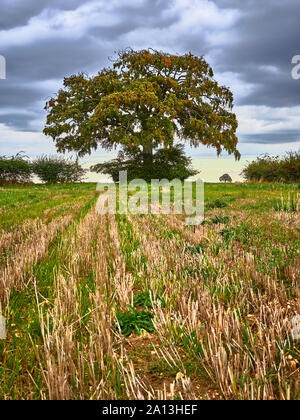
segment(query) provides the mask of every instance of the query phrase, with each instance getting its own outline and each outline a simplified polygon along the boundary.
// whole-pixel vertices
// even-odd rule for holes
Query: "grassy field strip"
[[[1,231],[0,236],[0,251],[2,254],[5,252],[5,248],[7,248],[15,244],[20,243],[29,236],[32,232],[36,230],[37,224],[41,223],[39,218],[38,220],[28,220],[23,223],[20,227],[16,228],[12,231]]]
[[[174,399],[193,398],[203,398],[206,392],[210,391],[209,386],[198,376],[193,378],[195,387],[193,388],[192,383],[185,371],[185,365],[182,359],[183,355],[178,353],[177,349],[166,340],[164,335],[144,333],[140,336],[132,335],[126,339],[126,347],[130,361],[132,361],[139,379],[148,385],[148,390],[155,393],[155,398]],[[147,218],[141,218],[141,223],[146,231],[140,229],[136,221],[137,217],[123,217],[117,216],[119,220],[119,233],[121,238],[127,246],[125,253],[129,262],[134,260],[138,263],[135,272],[136,279],[133,289],[133,303],[137,296],[148,297],[148,307],[156,306],[157,298],[166,287],[165,282],[169,282],[169,288],[174,280],[174,276],[169,280],[163,275],[169,271],[167,267],[164,273],[160,266],[164,263],[161,250],[154,239],[148,235],[149,231],[145,227],[147,223]],[[216,394],[210,393],[209,398],[214,398]],[[194,367],[188,366],[189,372],[193,371]],[[167,306],[173,297],[167,300]],[[165,298],[168,293],[162,294]],[[134,264],[128,267],[134,268]]]
[[[72,206],[79,206],[78,200],[73,200],[68,202],[64,199],[60,199],[56,201],[53,201],[50,199],[36,205],[21,205],[21,210],[12,210],[6,213],[2,213],[0,225],[2,229],[2,232],[7,230],[12,231],[19,227],[28,220],[34,220],[40,218],[43,220],[51,219],[57,215],[61,215],[70,210],[72,210]],[[82,206],[86,201],[86,196],[82,200]]]
[[[106,295],[107,275],[106,260],[107,238],[106,234],[105,217],[99,217],[93,209],[78,226],[65,237],[60,245],[61,254],[64,258],[64,269],[55,273],[53,293],[53,303],[48,311],[44,313],[43,302],[39,303],[40,318],[43,341],[43,350],[39,357],[42,372],[47,392],[45,398],[56,399],[95,399],[116,398],[114,383],[114,370],[113,365],[114,359],[112,323],[112,308],[107,304]]]
[[[110,273],[109,282],[111,300],[112,306],[116,302],[121,309],[124,310],[128,304],[132,304],[132,292],[134,285],[134,278],[132,270],[126,260],[126,254],[122,253],[120,240],[118,230],[118,225],[113,215],[108,215],[108,230],[110,247],[109,260]]]
[[[126,217],[117,215],[116,220],[114,216],[108,216],[108,227],[110,247],[110,251],[108,264],[109,268],[110,300],[115,309],[125,313],[128,309],[128,305],[133,306],[133,296],[135,291],[140,290],[144,276],[145,262],[145,258],[133,233],[131,226]],[[149,335],[144,331],[141,336],[136,336],[129,338],[124,338],[120,330],[118,349],[117,353],[119,356],[117,363],[120,373],[121,387],[123,385],[121,398],[130,399],[146,399],[150,400],[159,399],[168,399],[175,394],[170,392],[170,389],[165,386],[156,386],[152,387],[151,382],[145,377],[144,372],[137,370],[131,356],[131,351],[134,346],[137,349],[142,349],[146,340],[149,345]],[[127,243],[128,235],[130,239]]]
[[[31,377],[35,377],[35,382],[41,381],[41,374],[37,367],[37,361],[32,341],[38,346],[41,340],[41,332],[35,294],[35,290],[37,286],[42,296],[50,296],[52,291],[54,273],[57,269],[60,256],[60,244],[64,228],[68,231],[75,222],[84,216],[94,203],[95,199],[87,203],[78,213],[73,215],[74,220],[70,225],[71,215],[60,218],[60,224],[56,219],[49,232],[49,225],[44,226],[45,230],[42,237],[40,230],[30,249],[30,253],[24,255],[18,254],[22,262],[27,261],[30,271],[27,266],[23,266],[23,272],[19,264],[18,271],[24,282],[24,288],[13,288],[11,284],[5,285],[8,294],[10,288],[10,295],[2,306],[3,312],[7,320],[7,340],[0,343],[1,348],[0,359],[0,395],[2,399],[21,398],[41,398],[40,388],[34,387]],[[33,262],[34,250],[41,260]]]
[[[11,327],[8,341],[2,350],[0,384],[1,398],[76,399],[93,399],[142,398],[141,389],[147,398],[148,392],[142,382],[139,382],[132,369],[132,365],[126,358],[122,343],[123,339],[118,333],[115,306],[112,302],[118,285],[112,286],[107,261],[114,261],[109,254],[112,248],[108,243],[108,228],[106,218],[98,216],[93,208],[85,217],[81,216],[77,223],[72,222],[50,248],[48,255],[33,268],[33,281],[22,291],[12,290],[9,310],[6,311]]]
[[[145,266],[145,258],[139,247],[139,243],[134,236],[131,226],[126,217],[118,215],[116,217],[112,216],[108,216],[109,226],[109,232],[111,252],[111,269],[110,278],[113,289],[112,299],[113,305],[121,312],[128,312],[127,305],[133,306],[133,294],[136,289],[140,287],[140,280],[143,275],[143,269]],[[135,369],[135,366],[130,356],[131,344],[129,340],[120,335],[119,356],[118,365],[124,385],[122,398],[131,399],[146,399],[150,400],[157,399],[167,399],[167,390],[154,390],[148,380]],[[136,337],[136,346],[141,346],[141,341],[142,337]]]
[[[68,262],[64,264],[66,275],[56,275],[55,288],[56,294],[49,322],[44,321],[44,316],[40,315],[44,344],[43,360],[40,364],[50,399],[67,399],[71,398],[82,399],[106,399],[125,398],[142,399],[146,397],[151,399],[154,395],[137,376],[134,370],[132,362],[128,359],[122,338],[118,333],[115,305],[126,305],[127,301],[123,296],[127,278],[124,269],[124,260],[119,252],[120,248],[117,235],[116,225],[112,217],[108,217],[108,226],[104,216],[97,216],[93,210],[77,229],[71,245],[66,241]],[[87,278],[92,275],[93,279],[89,284],[89,294],[83,293],[83,288],[87,285]],[[85,328],[77,329],[88,315],[84,322]],[[80,311],[79,307],[85,307],[85,312]],[[90,244],[93,244],[93,253],[91,254]],[[82,291],[78,295],[78,287]],[[47,325],[53,325],[52,330]]]
[[[295,299],[287,300],[286,291],[282,280],[278,279],[275,272],[272,276],[267,276],[257,272],[253,255],[246,253],[238,243],[232,243],[230,249],[233,253],[221,250],[220,255],[214,255],[214,246],[209,247],[205,252],[208,261],[218,261],[218,272],[222,266],[225,268],[224,274],[230,272],[230,267],[234,268],[235,275],[236,279],[235,284],[239,287],[240,291],[235,298],[230,304],[231,308],[238,308],[241,315],[245,317],[244,322],[253,323],[254,317],[257,322],[258,330],[268,329],[269,323],[271,323],[271,327],[270,336],[265,336],[266,344],[262,338],[261,342],[261,348],[272,348],[272,350],[265,360],[264,353],[256,352],[257,356],[256,363],[260,362],[262,365],[268,359],[270,370],[265,373],[265,376],[261,375],[261,382],[270,376],[270,382],[272,382],[272,377],[279,371],[281,364],[287,368],[284,373],[287,375],[289,360],[291,360],[290,367],[296,365],[295,360],[299,355],[297,357],[297,344],[289,342],[289,330],[286,320],[299,312],[299,296]],[[215,294],[219,300],[222,296],[225,302],[226,295],[220,293],[223,285],[225,292],[227,284],[222,279],[220,284],[216,279],[209,290],[215,290]],[[278,344],[282,350],[287,350],[280,363],[275,361],[279,349],[271,346],[271,342]],[[297,372],[290,371],[297,374],[293,376],[297,379],[291,385],[296,393],[298,385]],[[275,323],[272,326],[272,318],[263,314],[264,311],[270,313]],[[289,385],[287,382],[287,393],[284,395],[290,396]],[[294,270],[299,262],[294,262]],[[257,398],[264,396],[263,391]],[[246,279],[252,279],[252,284],[248,281]],[[232,290],[230,286],[226,294]],[[280,383],[277,390],[281,391]],[[253,391],[251,397],[256,396]],[[251,330],[246,333],[251,335]],[[253,343],[253,351],[255,346]]]
[[[295,291],[297,280],[300,275],[300,258],[299,251],[300,247],[299,230],[297,223],[299,217],[297,213],[279,212],[272,211],[264,213],[263,224],[249,212],[245,211],[234,212],[229,207],[229,211],[219,210],[212,210],[206,212],[206,216],[205,226],[198,227],[195,233],[185,227],[184,221],[180,218],[176,217],[171,217],[166,220],[167,225],[172,231],[181,232],[186,241],[204,250],[207,246],[209,240],[211,243],[209,247],[217,255],[222,248],[231,249],[233,257],[236,252],[244,252],[253,255],[256,270],[265,275],[274,276],[278,277],[279,281],[282,281],[287,289],[288,296],[295,297]],[[285,224],[285,228],[282,230],[282,220],[290,222]]]
[[[120,356],[118,363],[126,391],[122,398],[156,400],[172,400],[176,398],[181,399],[194,396],[194,394],[188,393],[185,385],[179,384],[175,377],[179,367],[174,362],[171,366],[157,350],[161,343],[157,334],[150,334],[142,328],[140,336],[134,333],[129,337],[123,337],[119,352]],[[129,218],[117,214],[116,219],[109,215],[109,231],[111,246],[113,251],[112,256],[114,261],[111,279],[114,285],[114,302],[118,311],[128,315],[128,306],[133,307],[135,295],[148,289],[148,268],[151,263],[146,260],[143,249]],[[135,316],[144,311],[135,310]]]
[[[159,329],[160,336],[164,334],[164,329],[169,333],[173,330],[173,339],[185,346],[198,350],[194,353],[205,367],[210,376],[219,386],[225,398],[259,399],[294,398],[299,391],[297,378],[288,379],[294,373],[290,368],[289,359],[295,350],[295,343],[291,342],[287,318],[296,313],[297,300],[288,302],[284,286],[278,288],[278,279],[260,275],[251,268],[253,258],[235,245],[231,252],[222,249],[216,256],[214,244],[209,253],[205,252],[206,258],[199,256],[198,268],[202,276],[190,277],[189,291],[177,285],[183,282],[179,275],[171,291],[178,296],[174,306],[179,309],[167,317],[162,309],[157,315],[161,317],[155,326]],[[184,254],[180,253],[180,261],[176,261],[176,254],[168,242],[165,247],[165,257],[167,262],[169,254],[175,256],[173,263],[179,273],[183,273]],[[144,219],[138,228],[142,230],[145,225]],[[170,319],[173,315],[173,325],[170,329]],[[153,240],[147,237],[147,242],[153,244]]]
[[[0,237],[0,250],[1,254],[0,265],[0,274],[1,278],[0,287],[1,299],[7,298],[12,287],[21,287],[25,277],[28,277],[28,269],[32,266],[47,253],[47,249],[49,244],[53,239],[58,231],[64,228],[72,219],[84,206],[79,203],[74,203],[72,207],[72,213],[64,205],[65,215],[54,217],[52,221],[42,221],[41,219],[29,220],[25,222],[22,226],[12,232],[4,232]]]
[[[29,268],[45,255],[47,252],[49,244],[56,235],[59,230],[64,228],[69,223],[73,216],[69,215],[53,221],[46,225],[39,221],[36,222],[35,228],[28,237],[27,240],[22,242],[15,246],[13,255],[7,258],[4,266],[0,267],[0,276],[1,280],[0,285],[0,294],[1,300],[5,299],[9,299],[9,295],[12,288],[16,288],[19,289],[26,285]]]
[[[83,208],[86,203],[86,199],[84,202],[80,203],[77,202],[70,205],[63,204],[57,207],[55,212],[49,209],[40,216],[33,219],[29,219],[25,220],[22,224],[9,231],[4,230],[0,230],[0,251],[2,255],[5,255],[9,249],[18,244],[29,239],[32,236],[33,232],[37,231],[39,225],[42,224],[46,226],[48,224],[54,220],[60,217],[68,215],[73,215],[79,212]]]

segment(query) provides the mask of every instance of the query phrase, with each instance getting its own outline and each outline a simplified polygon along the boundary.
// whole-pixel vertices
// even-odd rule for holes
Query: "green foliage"
[[[286,246],[281,246],[275,245],[270,241],[265,241],[263,244],[264,252],[264,256],[262,257],[258,255],[255,258],[255,262],[259,271],[265,274],[270,274],[274,273],[275,268],[279,276],[285,280],[286,276],[286,270],[287,266],[292,265],[299,257],[299,250],[300,242],[299,237],[294,242],[289,244]],[[288,281],[286,285],[289,290],[291,287],[291,283]]]
[[[160,301],[163,308],[164,306],[165,308],[166,304],[165,299],[160,295],[158,295],[155,299],[150,290],[149,290],[145,292],[139,292],[133,296],[133,303],[135,307],[139,307],[140,306],[144,308],[153,308],[153,301]]]
[[[220,234],[228,245],[232,240],[237,240],[242,243],[246,245],[248,242],[251,234],[256,233],[254,232],[255,231],[251,232],[250,228],[245,224],[243,223],[239,226],[235,227],[231,227],[227,229],[221,230]]]
[[[120,52],[112,68],[105,68],[92,78],[84,74],[73,75],[64,79],[64,88],[59,91],[56,97],[48,101],[45,108],[48,112],[44,133],[52,137],[59,152],[76,151],[80,157],[88,153],[100,146],[109,150],[119,145],[125,149],[142,147],[145,153],[150,153],[162,146],[166,148],[173,146],[175,136],[190,143],[194,148],[201,144],[216,148],[218,154],[225,150],[239,159],[236,132],[238,124],[233,109],[233,95],[227,87],[218,84],[211,68],[203,57],[198,57],[190,53],[181,56],[168,54],[150,49],[138,51],[129,49]]]
[[[151,162],[148,162],[147,155],[141,151],[134,151],[120,152],[117,158],[108,162],[92,166],[90,171],[111,175],[115,183],[119,181],[119,171],[127,171],[128,181],[136,179],[142,179],[150,183],[152,179],[164,179],[171,180],[176,179],[184,180],[199,173],[190,167],[191,163],[191,159],[186,157],[182,145],[178,145],[167,149],[159,149],[152,157]]]
[[[197,245],[191,245],[186,247],[186,250],[192,254],[197,254],[204,253],[208,246],[208,241],[204,241],[206,242],[201,242]]]
[[[254,161],[250,163],[246,166],[242,172],[242,174],[247,181],[255,181],[278,182],[298,182],[300,178],[300,151],[296,152],[291,152],[287,153],[283,158],[278,157],[280,156],[272,157],[267,154],[259,157]]]
[[[228,242],[235,238],[236,234],[236,229],[233,227],[227,229],[223,229],[220,233],[225,242]]]
[[[23,184],[31,182],[31,168],[29,162],[23,157],[21,153],[18,153],[17,155],[9,157],[4,156],[0,156],[0,185],[15,184]]]
[[[212,220],[211,218],[211,223],[214,224],[228,224],[230,220],[231,219],[227,216],[222,217],[218,216],[215,216]]]
[[[55,156],[41,156],[35,160],[32,164],[32,171],[44,182],[50,184],[67,183],[71,183],[80,182],[83,178],[86,172],[78,163],[66,158]]]
[[[136,335],[141,335],[141,330],[145,330],[151,333],[153,333],[155,330],[153,326],[153,321],[154,315],[147,311],[138,311],[129,305],[125,305],[128,307],[129,311],[122,313],[117,309],[116,313],[118,322],[120,326],[123,336],[130,336],[133,331]]]
[[[216,199],[216,200],[210,203],[209,203],[206,205],[207,209],[224,208],[228,206],[228,205],[225,201],[220,199]]]
[[[295,213],[299,211],[299,194],[289,194],[288,198],[283,198],[282,196],[281,200],[276,200],[273,207],[276,211],[282,211],[290,213]]]

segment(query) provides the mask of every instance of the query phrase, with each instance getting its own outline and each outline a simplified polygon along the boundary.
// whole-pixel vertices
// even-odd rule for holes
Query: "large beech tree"
[[[136,51],[129,49],[119,53],[111,68],[105,68],[92,78],[82,73],[64,79],[64,88],[59,91],[57,96],[48,101],[45,108],[48,112],[44,133],[52,137],[59,152],[76,151],[79,157],[89,154],[99,146],[108,150],[120,146],[125,150],[142,149],[149,162],[154,150],[160,147],[168,148],[173,146],[176,137],[195,147],[201,144],[216,148],[218,155],[224,149],[230,154],[234,154],[236,158],[240,157],[237,146],[236,130],[238,126],[236,116],[232,111],[233,105],[233,95],[227,87],[220,86],[214,78],[213,71],[203,57],[198,57],[190,53],[182,56],[169,54],[153,50]]]

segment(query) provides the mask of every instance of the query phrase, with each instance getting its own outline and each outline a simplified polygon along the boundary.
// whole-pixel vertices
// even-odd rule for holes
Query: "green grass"
[[[45,211],[49,210],[53,210],[52,218],[64,214],[67,208],[71,209],[75,203],[84,203],[88,197],[95,195],[95,184],[79,184],[74,186],[67,185],[49,186],[45,185],[41,185],[30,187],[0,187],[0,229],[11,229],[22,224],[25,220],[45,217]]]

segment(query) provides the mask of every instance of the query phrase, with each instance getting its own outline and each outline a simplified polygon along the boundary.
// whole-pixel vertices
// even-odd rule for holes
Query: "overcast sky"
[[[0,54],[7,59],[7,80],[0,80],[0,154],[12,154],[24,149],[29,156],[56,152],[52,141],[41,134],[45,119],[44,102],[61,87],[63,78],[68,75],[83,71],[93,74],[109,63],[108,58],[117,50],[130,46],[136,50],[150,47],[172,53],[182,54],[190,51],[197,55],[204,55],[215,71],[216,79],[230,87],[234,92],[235,108],[239,121],[239,148],[243,155],[253,155],[265,152],[276,154],[299,149],[300,131],[300,81],[292,78],[292,57],[300,54],[299,0],[87,0],[0,0]],[[214,156],[215,151],[202,148],[193,151],[193,155]]]

